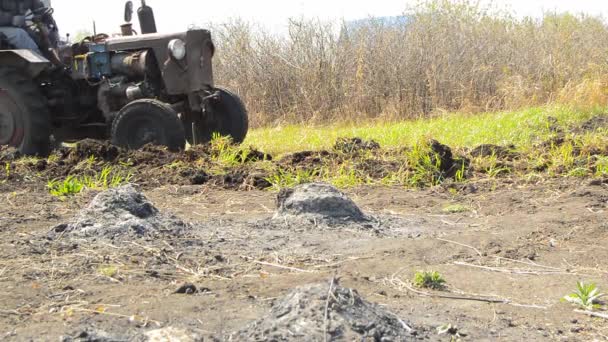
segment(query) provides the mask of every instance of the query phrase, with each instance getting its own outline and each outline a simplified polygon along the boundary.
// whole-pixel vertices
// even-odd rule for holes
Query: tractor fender
[[[45,69],[51,65],[50,61],[44,57],[33,51],[29,50],[0,50],[0,66],[9,66],[21,69],[27,73],[30,77],[35,78]]]

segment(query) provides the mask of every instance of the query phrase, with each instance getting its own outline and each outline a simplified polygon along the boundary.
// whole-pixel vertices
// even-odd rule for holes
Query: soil
[[[519,160],[510,146],[483,146],[471,151],[455,151],[438,142],[430,141],[431,157],[441,159],[443,184],[412,190],[401,187],[362,186],[341,192],[323,185],[309,185],[276,194],[267,179],[269,169],[310,170],[329,162],[352,161],[368,176],[381,178],[403,166],[396,160],[379,155],[390,153],[362,140],[343,140],[347,149],[297,153],[277,159],[253,149],[241,151],[239,164],[217,170],[218,151],[207,145],[176,154],[151,145],[132,153],[100,142],[86,141],[75,148],[62,148],[49,160],[21,159],[13,149],[0,148],[0,165],[7,165],[0,177],[0,321],[0,338],[4,341],[150,341],[171,339],[199,341],[284,340],[308,340],[323,341],[379,340],[564,341],[608,340],[608,320],[575,313],[575,307],[559,300],[575,290],[577,281],[593,282],[606,293],[608,281],[608,179],[554,177],[484,179],[473,177],[466,183],[450,182],[452,172],[469,167],[469,158],[493,153],[505,167],[516,168]],[[96,172],[109,163],[118,170],[132,172],[136,185],[100,193],[90,190],[76,196],[62,199],[49,195],[46,180]],[[448,281],[442,291],[416,288],[412,283],[416,271],[437,271]],[[598,147],[589,161],[608,154],[606,147]],[[592,121],[588,127],[605,124]],[[568,139],[556,131],[558,139]]]
[[[63,223],[70,223],[98,194],[90,191],[64,201],[49,195],[43,184],[11,182],[2,189],[0,214],[0,335],[4,341],[55,340],[94,341],[96,336],[111,336],[108,340],[143,340],[148,332],[164,328],[190,332],[211,340],[244,340],[238,332],[255,335],[250,326],[276,314],[296,288],[330,283],[335,277],[344,289],[354,289],[369,305],[380,306],[420,332],[420,339],[449,341],[453,336],[476,341],[561,340],[565,341],[604,340],[608,333],[608,321],[575,313],[573,307],[559,300],[574,290],[577,281],[595,282],[602,290],[608,288],[608,213],[608,184],[600,180],[561,178],[533,184],[509,179],[474,182],[455,188],[449,184],[423,190],[383,187],[361,187],[345,192],[368,217],[392,217],[411,223],[388,226],[383,233],[347,225],[322,230],[313,224],[287,224],[274,221],[277,193],[255,190],[244,192],[203,185],[171,185],[143,188],[143,194],[162,216],[172,214],[193,227],[182,234],[146,235],[118,235],[114,240],[65,235],[49,240],[49,231]],[[447,289],[441,292],[412,288],[411,280],[417,270],[438,270],[447,281]],[[330,326],[349,326],[340,312],[330,314]],[[445,207],[457,204],[467,209],[446,215]],[[437,328],[451,323],[448,335],[438,335]],[[438,297],[427,294],[456,297],[460,299]]]

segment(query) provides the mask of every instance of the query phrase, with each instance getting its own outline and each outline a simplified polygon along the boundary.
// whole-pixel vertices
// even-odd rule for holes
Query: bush
[[[519,108],[555,102],[585,106],[608,105],[608,29],[601,17],[548,13],[541,19],[518,19],[507,13],[469,1],[432,0],[421,3],[406,11],[407,20],[391,24],[371,19],[356,26],[310,20],[290,20],[287,36],[273,35],[251,23],[237,20],[213,29],[219,47],[216,68],[218,82],[236,90],[244,99],[251,113],[253,126],[275,123],[328,122],[336,119],[355,120],[374,118],[403,119],[432,115],[443,110],[477,112]]]

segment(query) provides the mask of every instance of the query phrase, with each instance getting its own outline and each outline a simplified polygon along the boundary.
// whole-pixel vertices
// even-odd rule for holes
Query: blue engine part
[[[101,79],[105,76],[111,76],[111,72],[110,53],[108,52],[105,44],[93,44],[89,45],[89,51],[90,51],[87,55],[88,73],[88,77],[94,79]]]

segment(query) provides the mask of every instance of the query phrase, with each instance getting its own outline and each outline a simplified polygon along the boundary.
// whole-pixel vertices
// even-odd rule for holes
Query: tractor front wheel
[[[34,82],[28,77],[17,69],[6,67],[0,67],[0,145],[8,145],[16,148],[25,155],[39,156],[46,157],[50,151],[50,136],[51,132],[50,115],[43,96]]]
[[[133,150],[138,149],[147,144],[152,144],[165,146],[171,151],[179,151],[185,149],[185,135],[183,125],[176,112],[167,104],[157,100],[145,99],[135,101],[128,104],[119,112],[112,125],[112,143],[117,146]]]
[[[217,88],[215,97],[209,99],[206,105],[206,109],[208,113],[208,119],[203,122],[194,121],[194,126],[190,120],[186,125],[190,124],[193,127],[186,127],[186,132],[187,138],[190,144],[202,144],[210,142],[214,134],[231,137],[233,142],[240,144],[244,141],[248,132],[249,123],[248,120],[248,114],[244,104],[238,96],[227,90],[222,88]],[[193,135],[196,135],[196,139],[193,139]]]

